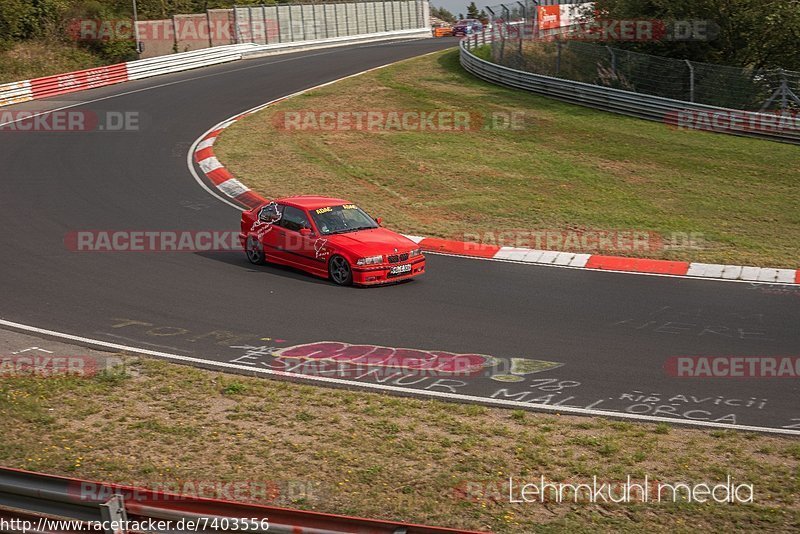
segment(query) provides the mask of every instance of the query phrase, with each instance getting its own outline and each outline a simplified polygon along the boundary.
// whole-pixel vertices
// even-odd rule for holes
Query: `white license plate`
[[[409,264],[404,264],[406,265],[393,266],[390,270],[390,274],[395,275],[406,273],[411,271],[411,265]]]

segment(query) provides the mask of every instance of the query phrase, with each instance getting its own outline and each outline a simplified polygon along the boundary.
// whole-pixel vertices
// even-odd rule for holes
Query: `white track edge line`
[[[394,392],[409,395],[438,398],[453,401],[465,401],[502,407],[524,408],[553,413],[571,415],[587,415],[631,420],[652,423],[665,423],[707,428],[718,428],[743,431],[800,436],[800,430],[690,420],[629,413],[563,406],[555,406],[445,392],[424,390],[326,377],[305,375],[211,360],[128,346],[40,328],[0,319],[0,325],[15,329],[106,348],[183,362],[283,377],[337,385],[345,385],[363,389]]]

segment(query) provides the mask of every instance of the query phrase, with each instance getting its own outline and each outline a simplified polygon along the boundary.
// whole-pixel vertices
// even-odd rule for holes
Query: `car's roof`
[[[301,196],[293,196],[276,199],[276,202],[289,204],[308,209],[314,209],[324,207],[346,204],[352,203],[343,199],[331,197],[308,195],[303,195]]]

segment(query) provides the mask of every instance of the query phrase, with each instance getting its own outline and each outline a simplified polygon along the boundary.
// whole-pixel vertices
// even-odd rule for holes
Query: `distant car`
[[[475,19],[464,19],[457,22],[453,25],[453,35],[457,36],[460,35],[470,35],[474,33],[480,33],[483,29],[483,24],[479,20]]]
[[[425,271],[425,259],[418,245],[406,237],[381,227],[381,218],[374,219],[354,204],[344,199],[315,196],[295,196],[274,200],[243,213],[239,238],[249,261],[254,264],[269,262],[291,266],[330,280],[339,285],[373,285],[390,283],[417,277]]]
[[[443,25],[441,26],[437,26],[433,28],[433,37],[444,37],[453,35],[453,31],[451,27],[447,25]]]

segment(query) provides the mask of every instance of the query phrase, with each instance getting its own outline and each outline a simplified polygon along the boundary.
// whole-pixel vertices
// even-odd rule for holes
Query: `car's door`
[[[307,270],[319,271],[324,269],[324,261],[317,260],[314,244],[316,236],[312,235],[303,235],[302,230],[311,230],[312,226],[307,213],[303,209],[288,205],[284,209],[278,227],[280,234],[282,253],[286,261]]]
[[[271,201],[270,203],[265,205],[259,210],[257,219],[250,231],[255,235],[262,244],[263,248],[268,260],[272,261],[281,262],[285,261],[281,246],[282,238],[280,232],[276,231],[283,214],[284,206]]]

